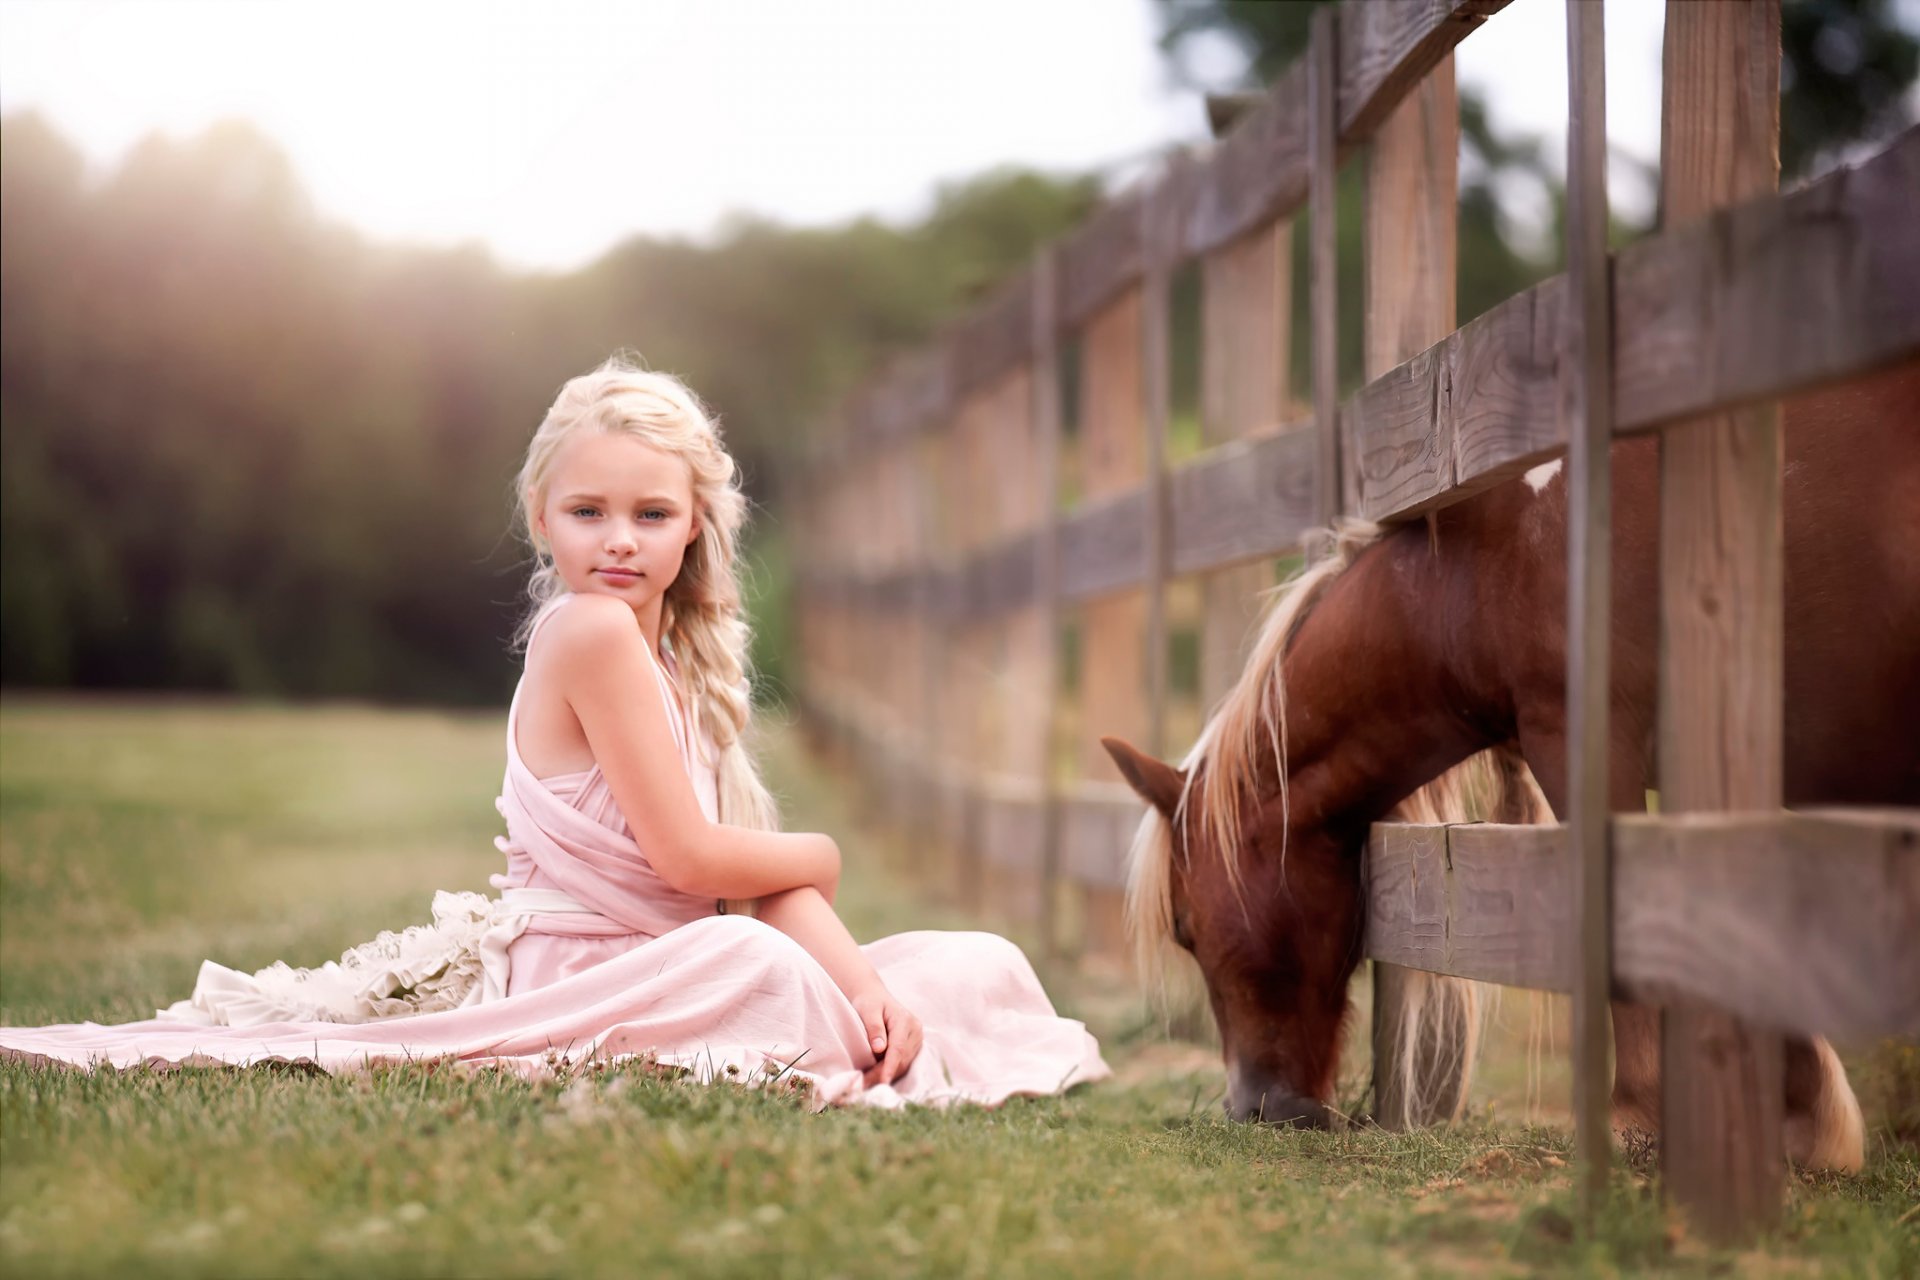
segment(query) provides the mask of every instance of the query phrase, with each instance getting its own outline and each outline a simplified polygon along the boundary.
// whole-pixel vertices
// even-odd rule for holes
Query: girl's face
[[[687,462],[626,434],[583,430],[574,433],[560,448],[550,469],[545,500],[536,514],[537,524],[550,546],[557,570],[568,589],[579,594],[608,594],[624,600],[638,612],[662,596],[679,573],[685,552],[700,532]]]

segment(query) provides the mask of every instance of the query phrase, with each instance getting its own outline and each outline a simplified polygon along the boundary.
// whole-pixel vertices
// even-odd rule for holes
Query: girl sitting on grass
[[[277,964],[249,975],[206,961],[193,994],[145,1022],[0,1029],[0,1054],[85,1067],[310,1060],[328,1071],[431,1056],[543,1075],[557,1063],[641,1055],[712,1078],[811,1080],[817,1102],[997,1102],[1014,1093],[1050,1093],[1109,1073],[1084,1025],[1058,1016],[1016,945],[989,933],[918,931],[858,945],[832,909],[842,861],[830,836],[779,831],[776,808],[743,741],[751,718],[737,548],[746,504],[713,420],[683,383],[616,358],[565,384],[531,441],[515,490],[536,563],[520,633],[526,664],[508,712],[503,794],[505,873],[491,877],[500,897],[440,892],[431,923],[383,935],[314,970]]]

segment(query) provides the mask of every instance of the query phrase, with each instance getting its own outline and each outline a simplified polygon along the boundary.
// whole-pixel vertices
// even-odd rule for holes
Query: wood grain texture
[[[1682,999],[1720,1007],[1762,1027],[1826,1034],[1840,1041],[1920,1032],[1920,811],[1838,813],[1634,815],[1615,818],[1615,980],[1620,986],[1650,1000]]]
[[[1244,114],[1210,154],[1204,168],[1196,176],[1192,207],[1186,227],[1184,249],[1195,256],[1218,249],[1279,217],[1289,216],[1305,202],[1308,192],[1308,147],[1306,127],[1307,77],[1305,63],[1296,63],[1275,82],[1261,106]]]
[[[1563,296],[1566,362],[1559,381],[1561,421],[1568,436],[1566,718],[1570,916],[1572,928],[1573,1061],[1578,1195],[1589,1228],[1599,1217],[1608,1194],[1611,1156],[1611,976],[1608,829],[1609,817],[1612,491],[1611,304],[1607,266],[1608,201],[1603,12],[1600,6],[1567,0],[1570,137],[1568,141],[1568,275]]]
[[[1658,762],[1662,812],[1777,808],[1781,802],[1783,668],[1781,452],[1777,413],[1770,405],[1669,427],[1660,440],[1661,577]],[[1778,1219],[1785,1177],[1782,1120],[1783,1045],[1778,1033],[1743,1024],[1721,1008],[1675,1001],[1662,1014],[1662,1166],[1667,1192],[1701,1232],[1720,1243],[1749,1240]],[[1739,5],[1669,4],[1664,42],[1661,191],[1664,226],[1681,227],[1713,208],[1774,191],[1778,181],[1779,0]],[[1710,892],[1689,903],[1691,916],[1712,911]],[[1734,866],[1728,888],[1751,872]]]
[[[1613,995],[1653,1003],[1681,1001],[1718,1006],[1760,1026],[1850,1041],[1920,1033],[1920,810],[1821,810],[1770,814],[1615,815],[1611,834]],[[1544,990],[1569,991],[1573,980],[1571,877],[1564,826],[1455,825],[1442,828],[1376,823],[1366,856],[1368,957],[1466,978]]]
[[[1441,59],[1380,125],[1367,155],[1364,231],[1363,344],[1366,376],[1372,379],[1428,350],[1455,327],[1458,113],[1451,54]],[[1402,1060],[1406,974],[1388,962],[1373,964],[1374,1115],[1387,1128],[1421,1127],[1446,1120],[1467,1064],[1459,1044],[1437,1039],[1408,1046],[1417,1080],[1433,1085],[1403,1092],[1400,1072],[1382,1067]],[[1428,396],[1417,410],[1419,428],[1446,424],[1436,412],[1435,375],[1427,377]],[[1397,455],[1408,438],[1400,414],[1383,411],[1372,421],[1394,428]],[[1367,456],[1366,438],[1358,433],[1342,443],[1355,451],[1350,467]],[[1451,471],[1451,440],[1442,438],[1434,447],[1445,471]],[[1411,438],[1426,441],[1429,431],[1416,428]],[[1404,468],[1401,475],[1418,475],[1418,468]]]
[[[1507,985],[1570,991],[1573,962],[1567,895],[1570,885],[1565,865],[1564,827],[1493,825],[1437,827],[1376,823],[1367,856],[1368,894],[1367,950],[1370,957],[1414,968]]]
[[[1299,424],[1285,431],[1255,437],[1220,446],[1172,474],[1172,568],[1176,574],[1192,573],[1250,560],[1270,558],[1288,552],[1316,522],[1315,497],[1312,490],[1313,462],[1319,441],[1311,424]]]
[[[1284,220],[1267,226],[1207,256],[1202,263],[1200,407],[1202,438],[1210,445],[1225,444],[1255,432],[1277,430],[1291,410],[1288,383],[1291,325],[1291,223]],[[1213,707],[1231,687],[1245,663],[1259,609],[1259,592],[1273,582],[1269,565],[1261,561],[1209,572],[1200,581],[1199,656],[1199,697],[1202,709]],[[1188,529],[1213,514],[1187,472]],[[1215,537],[1233,538],[1238,532],[1231,524],[1215,523]],[[1264,511],[1264,503],[1233,503],[1243,514]],[[1173,536],[1177,552],[1181,534],[1176,497]],[[1235,484],[1244,483],[1241,475],[1226,477]],[[1244,477],[1248,486],[1259,483],[1257,477]]]
[[[1349,0],[1339,7],[1338,129],[1343,144],[1351,146],[1367,139],[1415,86],[1451,55],[1451,50],[1508,1],[1505,0]]]
[[[1857,168],[1835,172],[1786,197],[1764,197],[1693,224],[1646,238],[1613,257],[1613,389],[1615,434],[1639,434],[1714,408],[1742,406],[1865,374],[1920,354],[1920,218],[1920,133],[1918,127]],[[1425,352],[1376,378],[1342,408],[1356,452],[1358,513],[1379,521],[1404,519],[1482,491],[1564,451],[1565,433],[1556,410],[1565,277],[1555,277],[1511,298]],[[1427,444],[1409,440],[1412,417],[1424,402],[1433,408]],[[1436,486],[1442,439],[1451,439],[1452,485]]]
[[[1883,152],[1856,168],[1838,171],[1786,197],[1761,196],[1641,241],[1618,254],[1615,272],[1618,300],[1615,388],[1620,430],[1642,430],[1703,411],[1760,401],[1890,365],[1920,350],[1920,131],[1908,129]]]

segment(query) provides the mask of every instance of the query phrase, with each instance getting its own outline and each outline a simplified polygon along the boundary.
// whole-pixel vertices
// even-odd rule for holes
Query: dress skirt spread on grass
[[[505,781],[496,805],[505,819],[507,872],[491,878],[500,896],[442,892],[433,901],[433,922],[382,935],[313,970],[277,964],[249,975],[206,961],[191,997],[136,1023],[0,1027],[0,1056],[89,1068],[305,1062],[333,1072],[430,1058],[544,1078],[560,1068],[641,1058],[713,1078],[809,1085],[815,1104],[998,1103],[1010,1095],[1051,1093],[1110,1074],[1094,1038],[1080,1022],[1058,1016],[1020,948],[983,931],[914,931],[883,938],[862,948],[894,996],[923,1020],[924,1046],[908,1071],[890,1085],[863,1087],[862,1073],[874,1060],[856,1009],[813,957],[780,930],[671,888],[649,866],[598,769],[537,779],[520,758],[515,741],[517,688],[507,721]],[[718,813],[711,738],[695,752],[663,672],[655,665],[680,753],[709,821]]]

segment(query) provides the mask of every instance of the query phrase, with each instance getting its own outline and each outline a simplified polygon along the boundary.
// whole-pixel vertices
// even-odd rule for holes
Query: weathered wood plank
[[[1904,132],[1885,152],[1855,169],[1842,170],[1785,198],[1764,198],[1667,230],[1620,253],[1615,270],[1622,303],[1616,389],[1623,428],[1640,429],[1715,408],[1732,407],[1895,363],[1920,347],[1920,126]]]
[[[1506,0],[1350,0],[1329,17],[1330,53],[1338,51],[1329,76],[1329,120],[1339,155],[1365,143],[1403,98],[1462,40]],[[1187,253],[1195,256],[1217,249],[1274,219],[1292,216],[1308,198],[1310,163],[1307,133],[1310,55],[1283,72],[1260,105],[1239,113],[1231,130],[1211,154],[1199,176],[1184,240]]]
[[[1122,493],[1138,516],[1125,541],[1140,549],[1133,580],[1138,585],[1152,569],[1150,544],[1156,504],[1149,468],[1146,350],[1147,307],[1143,289],[1136,286],[1105,306],[1083,330],[1080,369],[1080,451],[1083,494],[1096,501]],[[1149,595],[1138,588],[1083,601],[1079,607],[1079,732],[1074,736],[1079,777],[1110,780],[1114,766],[1098,739],[1108,733],[1136,742],[1146,741],[1153,732],[1148,647]],[[1114,956],[1124,951],[1119,897],[1110,887],[1083,886],[1084,951]]]
[[[1783,674],[1781,447],[1777,410],[1771,405],[1672,426],[1662,434],[1660,456],[1659,785],[1663,812],[1773,809],[1781,803]],[[1742,1023],[1721,1008],[1671,1001],[1662,1013],[1662,1168],[1667,1192],[1704,1234],[1721,1242],[1746,1241],[1778,1219],[1784,1190],[1783,1098],[1784,1047],[1779,1034]],[[1661,180],[1663,226],[1677,229],[1720,206],[1774,191],[1778,183],[1780,0],[1754,0],[1738,6],[1668,4],[1664,43]],[[1712,909],[1689,900],[1690,917]],[[1747,866],[1728,868],[1737,880]]]
[[[1062,676],[1058,641],[1062,620],[1059,547],[1062,402],[1057,343],[1058,332],[1055,253],[1044,247],[1036,257],[1031,276],[1031,389],[1039,520],[1035,541],[1034,580],[1044,652],[1040,656],[1038,701],[1031,725],[1039,755],[1038,776],[1042,783],[1039,884],[1040,892],[1039,939],[1042,955],[1051,961],[1061,953],[1056,889],[1060,876],[1060,801],[1053,777],[1052,754],[1055,721],[1061,699]]]
[[[1651,1002],[1677,998],[1715,1005],[1763,1027],[1827,1035],[1840,1040],[1920,1033],[1920,810],[1848,816],[1701,814],[1616,817],[1614,825],[1614,978],[1619,987]]]
[[[1679,999],[1715,1004],[1759,1025],[1846,1041],[1920,1033],[1920,810],[1822,810],[1766,814],[1616,815],[1611,825],[1613,995],[1652,1002]],[[1376,823],[1366,856],[1368,915],[1365,946],[1369,957],[1480,981],[1566,992],[1572,985],[1571,877],[1564,826],[1457,825],[1445,828],[1444,857],[1434,828]],[[1418,875],[1444,881],[1408,889]]]
[[[1410,967],[1506,985],[1561,991],[1571,990],[1572,958],[1564,827],[1485,824],[1445,827],[1383,823],[1375,825],[1367,856],[1369,908],[1366,945],[1370,957]]]
[[[1366,141],[1406,95],[1451,54],[1451,50],[1494,13],[1505,6],[1507,0],[1375,0],[1359,3],[1350,0],[1339,7],[1339,84],[1338,107],[1339,133],[1343,145],[1352,146]]]
[[[1390,511],[1403,516],[1421,512],[1448,496],[1455,488],[1454,419],[1448,399],[1448,343],[1442,342],[1368,383],[1340,414],[1345,431],[1343,452],[1345,456],[1343,506],[1371,519],[1375,511]]]
[[[1141,208],[1148,194],[1135,189],[1108,204],[1062,241],[1058,249],[1058,324],[1068,330],[1085,326],[1102,310],[1141,280],[1145,263],[1141,232]]]
[[[1557,454],[1565,438],[1559,404],[1560,332],[1566,305],[1564,277],[1556,277],[1489,310],[1461,330],[1459,342],[1448,344],[1446,395],[1452,445],[1453,484],[1478,490],[1502,482]]]
[[[1607,1198],[1611,1154],[1611,973],[1608,856],[1612,488],[1611,307],[1607,269],[1608,202],[1603,9],[1596,5],[1567,0],[1570,135],[1568,139],[1568,269],[1565,308],[1567,365],[1558,417],[1568,435],[1568,497],[1566,694],[1571,882],[1574,1097],[1579,1194],[1583,1215],[1591,1227]]]
[[[1309,171],[1307,128],[1308,78],[1304,61],[1289,68],[1270,89],[1265,103],[1244,115],[1214,149],[1196,180],[1185,236],[1185,251],[1196,256],[1221,247],[1275,218],[1289,216],[1307,200]]]
[[[1920,354],[1920,217],[1920,131],[1917,126],[1860,167],[1831,174],[1788,196],[1762,198],[1641,241],[1613,256],[1615,434],[1639,434],[1706,411],[1770,399],[1868,373]],[[1555,277],[1503,303],[1411,360],[1373,380],[1343,410],[1354,445],[1358,515],[1396,521],[1463,499],[1562,453],[1566,436],[1552,407],[1556,402],[1564,277]],[[1429,404],[1428,442],[1409,442],[1411,416]],[[1451,440],[1451,481],[1442,486],[1437,479],[1442,439]]]
[[[1363,225],[1363,341],[1365,377],[1374,379],[1418,354],[1455,328],[1458,138],[1458,108],[1451,55],[1441,60],[1382,122],[1367,153]],[[1387,1128],[1415,1128],[1450,1119],[1467,1065],[1461,1044],[1431,1035],[1409,1019],[1408,974],[1388,962],[1373,964],[1374,1117]],[[1415,1064],[1415,1087],[1405,1088],[1402,1073],[1389,1066],[1410,1058]],[[1437,393],[1418,408],[1420,427],[1433,423]],[[1451,450],[1444,440],[1438,447],[1451,471]],[[1329,459],[1329,476],[1341,477],[1338,461]],[[1353,509],[1343,494],[1341,509]],[[1383,413],[1374,425],[1392,420]]]
[[[1318,520],[1312,484],[1317,437],[1311,424],[1301,424],[1282,432],[1250,438],[1218,447],[1171,474],[1172,522],[1172,567],[1175,574],[1195,573],[1245,561],[1280,555],[1293,547]]]
[[[1329,526],[1342,510],[1346,465],[1342,443],[1342,423],[1338,400],[1337,153],[1337,30],[1334,10],[1323,6],[1313,14],[1308,62],[1308,105],[1310,193],[1310,293],[1312,394],[1317,445],[1315,477],[1316,523]]]
[[[1077,883],[1111,892],[1124,890],[1126,877],[1125,855],[1145,808],[1138,796],[1124,784],[1090,780],[1075,783],[1062,799],[1062,867],[1065,874]]]
[[[1169,172],[1142,207],[1142,237],[1146,266],[1141,293],[1140,350],[1141,417],[1146,439],[1147,548],[1145,644],[1147,735],[1142,747],[1156,758],[1165,754],[1169,670],[1166,586],[1169,569],[1171,525],[1167,479],[1168,430],[1171,411],[1171,278],[1176,265],[1192,166],[1175,155]]]
[[[955,399],[987,387],[1021,365],[1032,348],[1033,308],[1033,284],[1027,271],[997,286],[991,298],[957,323],[948,341],[951,394]]]
[[[1083,503],[1073,514],[1062,519],[1059,536],[1061,561],[1060,590],[1064,600],[1080,601],[1138,586],[1145,580],[1147,561],[1146,535],[1147,507],[1145,491],[1136,490],[1097,502]]]
[[[1202,261],[1200,413],[1202,437],[1212,446],[1236,441],[1255,432],[1276,430],[1290,412],[1291,223],[1282,219],[1210,254]],[[1247,659],[1263,589],[1272,583],[1271,569],[1265,563],[1248,563],[1209,572],[1200,580],[1199,699],[1202,710],[1216,706],[1236,681]],[[1195,471],[1186,472],[1190,522],[1205,522],[1212,513],[1205,496],[1193,504]],[[1261,477],[1229,474],[1227,480],[1239,488],[1258,484]],[[1215,525],[1215,537],[1231,540],[1240,532],[1231,525]],[[1266,504],[1242,501],[1237,509],[1265,512]],[[1305,481],[1311,467],[1310,456],[1300,461],[1300,478]],[[1205,551],[1217,557],[1223,543],[1215,540]],[[1176,508],[1173,535],[1176,546],[1181,536]]]

